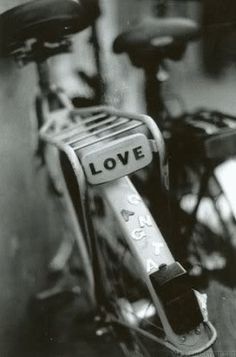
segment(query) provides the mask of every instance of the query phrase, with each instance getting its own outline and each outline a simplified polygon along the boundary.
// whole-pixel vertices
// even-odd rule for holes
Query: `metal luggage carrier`
[[[69,110],[65,109],[49,114],[49,119],[42,129],[41,134],[42,139],[55,145],[64,151],[65,147],[72,149],[76,154],[80,161],[85,173],[87,181],[91,184],[101,184],[130,174],[148,165],[152,160],[152,152],[158,152],[160,160],[161,175],[165,184],[167,175],[165,169],[167,163],[163,138],[159,129],[151,118],[145,115],[131,114],[105,106],[97,106],[95,107]],[[96,163],[102,165],[98,168],[94,167]],[[112,156],[116,157],[116,161]],[[151,133],[152,138],[149,138]]]
[[[236,117],[228,114],[215,111],[199,110],[192,115],[187,114],[184,118],[177,121],[174,128],[176,131],[175,137],[177,142],[181,138],[182,143],[178,145],[182,145],[184,150],[188,147],[187,151],[192,153],[194,157],[210,160],[223,161],[228,158],[236,155]]]

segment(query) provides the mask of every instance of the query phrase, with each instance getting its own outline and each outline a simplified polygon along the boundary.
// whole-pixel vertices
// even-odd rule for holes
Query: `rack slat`
[[[95,123],[91,125],[88,127],[84,127],[78,132],[77,127],[74,131],[70,137],[64,139],[66,142],[67,143],[71,145],[81,139],[81,140],[83,139],[79,137],[80,135],[87,132],[88,134],[91,130],[98,129],[98,131],[100,127],[111,123],[114,122],[117,117],[118,116],[111,116],[109,118],[99,122],[100,123]],[[92,134],[94,134],[98,133],[94,131],[94,133]]]
[[[54,135],[55,138],[59,140],[64,140],[64,139],[71,131],[74,132],[74,131],[95,120],[99,120],[100,119],[105,118],[109,115],[105,113],[100,113],[100,114],[92,116],[89,117],[84,119],[83,117],[81,120],[81,122],[74,124],[71,125],[71,127],[64,129],[63,132],[58,134]]]
[[[77,144],[77,145],[74,146],[74,144],[70,145],[75,149],[76,149],[79,142],[89,138],[92,137],[94,138],[95,136],[108,131],[115,128],[128,123],[129,121],[128,119],[124,119],[121,121],[117,122],[114,124],[110,125],[105,128],[102,128],[98,130],[95,132],[90,133],[81,137],[75,144]],[[103,136],[101,136],[102,141],[103,140]]]
[[[97,139],[81,145],[75,146],[72,148],[75,150],[79,150],[93,144],[95,144],[104,140],[106,140],[112,138],[112,137],[120,135],[127,131],[135,129],[140,126],[142,126],[145,124],[141,122],[137,122],[137,123],[130,126],[126,128],[124,128]]]

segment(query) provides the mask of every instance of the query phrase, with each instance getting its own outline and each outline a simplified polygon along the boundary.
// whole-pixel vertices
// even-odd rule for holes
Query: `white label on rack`
[[[81,160],[87,179],[90,184],[101,184],[130,174],[148,165],[152,160],[152,152],[147,137],[143,134],[135,134],[110,142],[98,147],[92,151],[90,146],[87,153],[84,153]]]

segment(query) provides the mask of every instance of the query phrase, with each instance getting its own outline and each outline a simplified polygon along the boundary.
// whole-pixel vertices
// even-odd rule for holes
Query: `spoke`
[[[123,268],[122,270],[122,266],[124,266],[124,261],[126,254],[130,254],[128,247],[124,247],[124,249],[122,253],[121,253],[119,257],[118,262],[115,262],[109,270],[109,276],[111,277],[112,281],[114,281],[118,278],[119,280],[117,286],[112,286],[112,288],[114,296],[118,295],[116,294],[118,293],[114,290],[119,287],[121,290],[122,296],[124,298],[128,301],[129,301],[128,292],[129,289],[130,291],[130,286],[125,286],[125,278],[124,276],[125,272]],[[147,305],[145,309],[144,317],[140,318],[140,316],[136,313],[130,309],[129,309],[122,307],[122,312],[124,312],[131,313],[137,320],[141,320],[142,325],[144,322],[151,326],[152,326],[162,331],[161,327],[160,327],[156,325],[147,318],[145,316],[148,312],[149,308],[151,307],[152,301],[150,300]],[[106,259],[110,259],[108,256]],[[118,298],[121,297],[121,296],[118,296]],[[106,246],[105,242],[104,243]],[[107,251],[106,247],[105,248]]]

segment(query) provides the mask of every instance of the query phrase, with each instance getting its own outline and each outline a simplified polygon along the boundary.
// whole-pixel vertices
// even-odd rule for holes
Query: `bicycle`
[[[184,18],[151,18],[143,20],[140,24],[121,34],[114,41],[113,48],[115,53],[126,53],[134,66],[142,68],[145,75],[145,96],[148,114],[160,125],[167,145],[170,165],[171,203],[174,218],[172,222],[174,239],[173,245],[177,255],[182,262],[191,268],[193,276],[201,276],[204,271],[219,270],[227,266],[227,260],[233,259],[232,243],[234,238],[235,216],[235,205],[232,194],[222,176],[221,165],[226,165],[228,160],[235,155],[235,117],[227,114],[201,109],[193,113],[173,113],[162,95],[162,85],[168,76],[165,64],[166,60],[178,61],[182,59],[189,42],[199,38],[201,30],[194,21]],[[207,249],[207,241],[211,242],[215,250],[226,257],[222,262],[218,254],[212,266],[207,267],[207,262],[202,259],[199,244],[211,254],[212,247]],[[224,208],[227,208],[228,216],[224,215]],[[151,182],[153,188],[156,182]],[[176,243],[178,239],[179,251]],[[212,216],[215,220],[208,218]]]
[[[99,326],[106,329],[127,356],[155,356],[161,345],[165,354],[168,351],[186,356],[197,355],[205,356],[214,355],[211,347],[216,338],[216,332],[207,315],[206,296],[193,290],[189,284],[187,272],[173,257],[152,216],[128,176],[134,172],[150,164],[155,157],[159,157],[161,182],[166,188],[168,176],[165,147],[160,130],[150,117],[143,115],[135,115],[104,106],[75,109],[64,92],[51,83],[47,59],[52,56],[69,51],[71,46],[70,36],[88,26],[93,22],[98,13],[95,2],[79,2],[72,0],[37,0],[14,8],[0,15],[0,25],[5,35],[1,40],[1,56],[13,56],[21,64],[36,62],[39,79],[40,94],[37,100],[37,109],[41,146],[46,167],[55,189],[62,196],[67,212],[66,221],[74,233],[79,255],[86,281],[86,293],[92,307],[96,313]],[[141,129],[146,129],[150,135],[145,135]],[[12,22],[16,26],[12,30]]]

